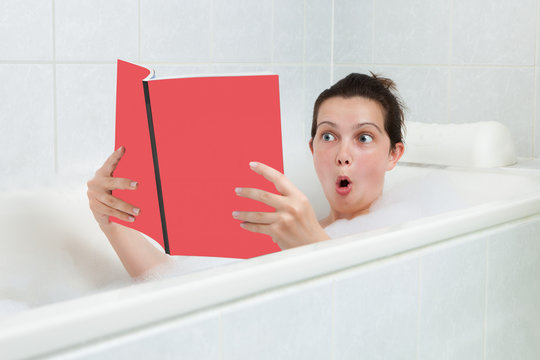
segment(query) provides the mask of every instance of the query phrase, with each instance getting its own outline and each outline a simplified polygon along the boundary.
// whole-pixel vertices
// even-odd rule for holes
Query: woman
[[[385,172],[393,169],[405,150],[402,139],[403,111],[398,98],[391,91],[396,89],[393,81],[373,75],[351,74],[320,94],[314,105],[311,139],[309,143],[316,171],[331,209],[327,217],[318,221],[307,197],[290,182],[285,175],[261,163],[251,162],[250,166],[252,170],[274,184],[279,195],[252,188],[235,188],[236,193],[240,196],[262,202],[274,208],[275,212],[253,212],[233,211],[233,218],[241,221],[240,226],[249,231],[267,234],[283,249],[289,248],[329,239],[323,228],[340,219],[350,219],[368,213],[371,205],[382,193]],[[111,191],[117,189],[127,189],[136,190],[136,182],[130,179],[115,178],[112,174],[125,151],[121,146],[107,160],[88,183],[88,194],[90,207],[100,227],[107,237],[130,275],[136,277],[159,265],[167,262],[170,258],[150,243],[137,231],[109,221],[109,215],[127,221],[134,221],[140,210],[133,205],[112,196]]]

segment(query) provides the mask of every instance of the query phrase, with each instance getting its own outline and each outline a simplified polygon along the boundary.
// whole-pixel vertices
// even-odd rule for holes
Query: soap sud
[[[17,313],[22,310],[70,299],[131,284],[134,282],[125,271],[105,236],[100,230],[89,209],[85,191],[83,187],[70,190],[34,189],[30,191],[16,191],[0,194],[0,318]]]
[[[428,174],[400,181],[387,187],[384,193],[371,207],[369,213],[350,220],[341,219],[326,227],[325,230],[330,237],[334,238],[359,233],[384,227],[403,223],[417,219],[459,209],[471,205],[459,193],[455,185],[447,178],[447,174],[438,172]],[[230,258],[183,256],[172,256],[170,261],[154,268],[139,277],[137,281],[147,281],[177,276],[237,262],[243,260]]]
[[[39,192],[0,194],[0,318],[34,307],[133,284],[140,281],[148,281],[187,274],[237,262],[243,260],[230,258],[173,256],[170,261],[147,272],[134,281],[123,268],[114,251],[96,223],[88,207],[85,187],[70,192],[50,190]],[[333,238],[354,234],[398,224],[462,208],[470,205],[445,172],[433,172],[410,178],[386,186],[383,195],[371,206],[369,214],[359,216],[351,220],[338,220],[324,229]]]
[[[341,219],[327,226],[325,230],[331,238],[336,238],[395,225],[438,214],[463,208],[471,204],[462,197],[454,184],[448,179],[446,174],[433,172],[424,176],[411,178],[397,183],[386,189],[381,196],[371,206],[368,213],[349,220]]]
[[[20,301],[17,301],[9,299],[0,299],[0,318],[26,310],[30,308],[28,304]]]
[[[178,276],[221,266],[243,261],[243,259],[232,258],[214,257],[188,256],[171,256],[168,262],[159,265],[147,271],[136,279],[138,281],[149,281]]]

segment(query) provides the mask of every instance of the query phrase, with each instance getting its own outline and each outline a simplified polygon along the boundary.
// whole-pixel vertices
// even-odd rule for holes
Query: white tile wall
[[[318,359],[325,360],[331,358],[332,327],[332,284],[330,279],[323,279],[312,282],[308,282],[279,291],[238,302],[224,308],[222,316],[223,360],[276,359]]]
[[[272,25],[272,1],[268,0],[253,1],[245,0],[238,0],[233,2],[226,0],[214,0],[212,11],[209,15],[213,17],[213,43],[214,47],[213,60],[217,62],[272,62],[272,40],[273,36]]]
[[[294,157],[287,156],[289,154],[297,154],[302,153],[307,144],[305,142],[305,127],[304,121],[305,117],[303,104],[306,99],[304,99],[304,70],[302,66],[294,65],[274,65],[274,72],[279,74],[280,88],[280,96],[281,100],[280,105],[282,124],[282,136],[285,167],[285,171],[296,166],[293,165]]]
[[[449,19],[451,2],[444,0],[434,0],[430,1],[422,0],[405,1],[393,0],[374,1],[375,6],[374,15],[374,63],[406,64],[443,64],[447,62],[448,56],[448,39],[450,30]]]
[[[443,122],[465,122],[483,120],[498,120],[510,126],[522,157],[540,157],[540,132],[536,66],[540,66],[537,43],[540,37],[538,0],[524,0],[514,4],[503,0],[455,1],[337,0],[267,0],[254,2],[246,0],[204,0],[195,2],[183,0],[63,0],[25,1],[0,0],[0,64],[47,65],[52,72],[52,94],[45,92],[38,95],[51,102],[45,106],[53,121],[39,122],[39,126],[52,126],[34,135],[44,138],[27,145],[30,154],[41,153],[39,143],[53,141],[51,159],[56,165],[52,175],[63,176],[62,169],[68,169],[82,181],[86,176],[86,167],[101,163],[112,146],[109,119],[114,110],[109,83],[102,89],[92,83],[96,65],[113,65],[117,58],[160,66],[181,66],[185,71],[210,72],[232,69],[270,69],[282,75],[283,126],[286,151],[305,153],[303,146],[308,139],[313,101],[322,90],[348,73],[374,70],[395,79],[408,108],[407,118],[416,121]],[[4,124],[18,118],[23,129],[33,128],[33,120],[28,120],[31,109],[13,108],[3,101],[0,119]],[[35,86],[30,77],[20,77],[14,85],[17,92]],[[21,164],[21,168],[34,168],[36,161],[28,158],[24,162],[10,154],[8,162]],[[71,149],[69,141],[96,145],[88,152]],[[86,65],[87,74],[66,70],[66,65]],[[15,182],[22,172],[10,166],[4,169]],[[14,143],[22,144],[27,130],[16,131]],[[108,109],[89,109],[97,102]],[[85,105],[75,97],[93,99]],[[72,132],[85,133],[85,139],[79,139]],[[74,91],[70,96],[64,92],[71,87]],[[90,86],[80,83],[86,76]],[[84,127],[97,121],[98,127]]]
[[[524,0],[517,2],[510,2],[503,0],[478,0],[473,2],[465,0],[453,0],[452,22],[451,62],[457,64],[490,64],[513,65],[534,65],[535,60],[536,14],[536,0]]]
[[[55,34],[56,60],[81,62],[104,61],[112,62],[118,58],[136,60],[138,56],[139,37],[138,24],[138,2],[129,0],[55,0]]]
[[[418,279],[419,263],[417,259],[403,261],[397,260],[391,264],[385,263],[379,267],[370,268],[366,271],[363,267],[335,276],[335,289],[334,320],[335,324],[334,351],[336,359],[416,359],[416,350],[418,307]]]
[[[305,0],[273,0],[274,9],[273,14],[273,61],[277,63],[302,63],[304,56],[304,31],[305,19],[304,14]]]
[[[47,64],[0,64],[0,96],[1,100],[0,127],[0,143],[1,151],[0,188],[4,189],[40,185],[51,180],[55,173],[55,137],[53,69],[53,65]]]
[[[406,107],[405,114],[405,118],[410,121],[416,121],[434,123],[446,123],[449,121],[448,116],[448,109],[449,101],[448,90],[449,68],[436,66],[428,67],[417,66],[413,67],[376,66],[372,69],[376,73],[391,79],[396,83],[400,95]]]
[[[332,15],[332,10],[333,0],[311,0],[304,2],[305,6],[305,30],[304,34],[305,48],[304,62],[314,64],[329,64],[331,59]]]
[[[373,1],[369,0],[343,0],[334,2],[334,34],[333,47],[334,63],[338,64],[357,63],[371,63],[373,56],[372,52],[373,46]]]
[[[540,273],[540,263],[537,258],[540,253],[540,220],[537,215],[535,220],[528,223],[515,224],[509,225],[502,231],[489,239],[486,314],[486,359],[500,360],[512,358],[530,360],[540,358],[540,344],[538,340],[540,336],[540,308],[539,304],[540,294],[540,283],[537,278]]]
[[[184,62],[210,62],[212,55],[212,17],[209,13],[212,2],[208,0],[197,1],[183,0],[176,1],[162,0],[157,1],[151,0],[141,0],[140,17],[141,60],[147,62],[176,62],[180,59]]]
[[[88,360],[106,360],[129,359],[137,360],[160,359],[178,359],[181,353],[181,359],[213,360],[220,359],[220,320],[218,311],[207,311],[200,314],[190,315],[179,320],[126,334],[115,338],[111,342],[107,339],[95,346],[84,349],[72,351],[52,357],[57,360],[83,359]]]
[[[91,178],[95,171],[114,150],[115,118],[116,66],[111,64],[58,64],[56,68],[56,92],[57,114],[58,174],[63,177],[70,177],[79,175],[86,175],[87,179]]]
[[[534,68],[510,68],[506,67],[496,68],[475,68],[451,68],[450,73],[450,106],[449,113],[450,121],[459,123],[496,120],[508,126],[514,138],[518,155],[532,158],[533,125],[534,113]]]
[[[535,70],[535,100],[534,104],[535,110],[535,115],[533,124],[534,130],[534,135],[533,133],[534,139],[533,145],[534,151],[534,158],[540,158],[540,99],[540,72]]]
[[[446,247],[422,257],[421,262],[421,272],[420,309],[418,345],[418,359],[482,359],[483,353],[483,338],[486,272],[486,239],[473,235],[468,242],[454,247]]]
[[[52,0],[48,1],[38,0],[28,0],[24,1],[14,0],[1,0],[0,5],[2,10],[0,16],[0,61],[9,61],[34,60],[51,61],[53,57],[53,4]]]
[[[304,143],[308,143],[311,136],[311,132],[313,113],[313,106],[316,99],[323,90],[331,86],[331,69],[329,66],[309,65],[304,66],[304,77],[305,81],[304,86],[304,100],[303,104],[304,108],[304,118],[305,136]]]

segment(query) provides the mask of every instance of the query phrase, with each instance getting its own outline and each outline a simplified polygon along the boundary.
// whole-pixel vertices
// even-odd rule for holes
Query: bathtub
[[[397,186],[404,180],[422,179],[437,173],[459,187],[459,195],[468,200],[467,206],[441,213],[248,260],[181,276],[134,284],[126,280],[117,260],[105,249],[111,275],[101,282],[116,282],[122,286],[93,294],[39,306],[4,317],[0,322],[0,358],[117,359],[181,358],[186,359],[470,359],[536,359],[540,358],[540,265],[540,170],[515,167],[481,170],[424,166],[400,165],[387,175],[388,187]],[[90,217],[82,198],[79,217]],[[99,246],[109,246],[101,237]]]

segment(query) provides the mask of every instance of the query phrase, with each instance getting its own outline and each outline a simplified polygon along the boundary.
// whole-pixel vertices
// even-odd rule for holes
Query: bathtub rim
[[[110,335],[128,332],[138,328],[184,316],[216,306],[267,291],[402,253],[482,230],[540,214],[540,191],[518,197],[513,201],[500,201],[424,218],[401,224],[270,254],[238,263],[176,277],[126,287],[27,310],[0,320],[0,353],[9,358],[41,355],[76,347],[83,343],[98,341]],[[181,302],[170,301],[171,298],[189,299]],[[226,296],[221,292],[224,287],[228,290]],[[137,319],[130,316],[134,312],[138,313]],[[336,256],[340,262],[333,261]]]

